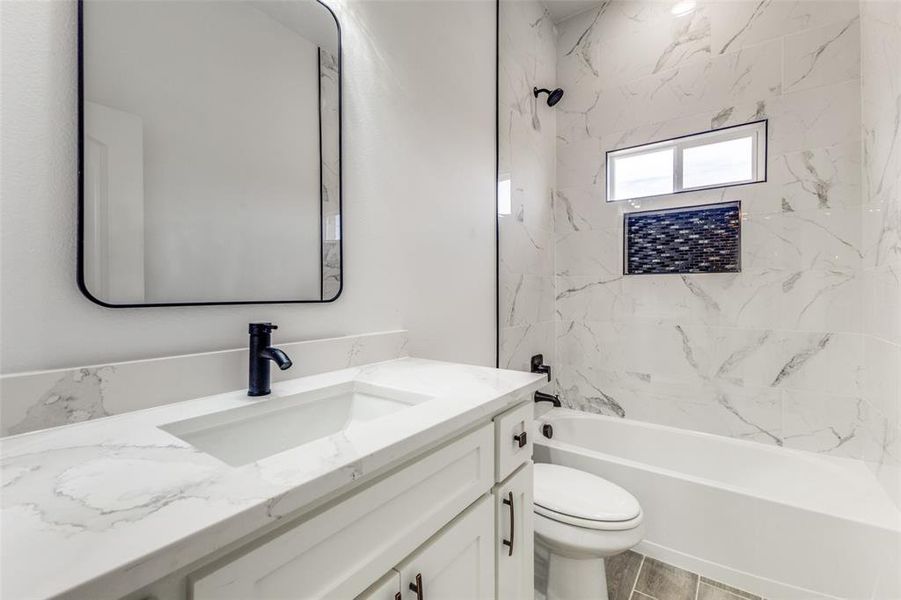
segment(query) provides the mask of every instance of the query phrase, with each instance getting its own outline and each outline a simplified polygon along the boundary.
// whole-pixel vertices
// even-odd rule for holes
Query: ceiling
[[[554,22],[558,23],[572,16],[594,7],[600,4],[600,0],[544,0],[544,3]]]

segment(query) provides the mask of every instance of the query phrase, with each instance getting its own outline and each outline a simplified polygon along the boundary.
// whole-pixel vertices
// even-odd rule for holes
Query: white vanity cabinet
[[[353,491],[347,498],[318,510],[312,515],[195,571],[187,577],[187,593],[192,600],[320,598],[354,598],[370,600],[486,600],[497,597],[518,600],[532,596],[532,480],[531,447],[521,436],[530,431],[532,404],[519,405],[462,436],[424,454],[421,458]]]
[[[490,497],[484,497],[406,560],[398,568],[401,584],[402,600],[487,600],[495,598],[494,529],[494,514]]]

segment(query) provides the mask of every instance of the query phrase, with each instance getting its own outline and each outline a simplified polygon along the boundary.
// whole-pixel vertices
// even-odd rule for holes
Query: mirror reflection
[[[80,278],[83,290],[93,299],[108,305],[325,301],[337,298],[341,284],[340,143],[340,36],[334,15],[316,0],[193,1],[126,0],[85,0],[82,4],[82,255]]]

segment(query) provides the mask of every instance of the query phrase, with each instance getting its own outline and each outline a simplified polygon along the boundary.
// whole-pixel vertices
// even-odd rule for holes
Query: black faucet
[[[275,362],[282,371],[292,367],[292,362],[284,352],[277,348],[271,347],[271,330],[278,329],[276,325],[267,322],[249,324],[249,373],[248,396],[262,396],[270,394],[270,361]]]
[[[548,402],[552,403],[554,407],[562,407],[561,401],[560,401],[558,396],[536,391],[534,394],[534,402]]]

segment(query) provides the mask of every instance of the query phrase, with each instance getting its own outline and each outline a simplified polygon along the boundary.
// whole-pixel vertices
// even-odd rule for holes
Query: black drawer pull
[[[422,579],[421,573],[417,573],[415,579],[415,583],[410,583],[409,586],[410,590],[415,592],[417,600],[423,600],[424,598]]]
[[[525,447],[527,443],[527,433],[528,432],[524,431],[520,434],[512,436],[514,440],[517,444],[519,448]]]
[[[513,556],[513,548],[515,536],[515,512],[513,492],[511,490],[508,494],[508,498],[503,500],[503,504],[510,506],[510,540],[502,540],[504,545],[509,547],[508,556]]]

